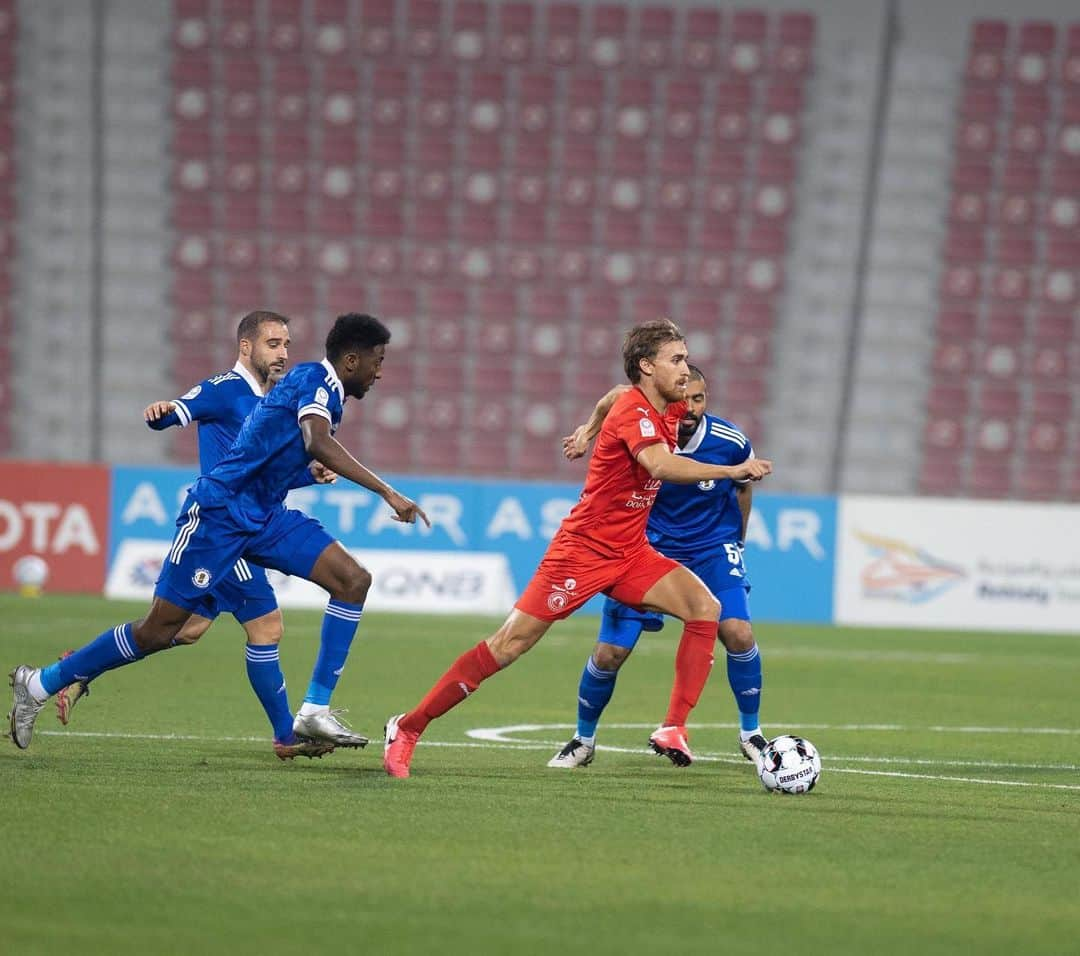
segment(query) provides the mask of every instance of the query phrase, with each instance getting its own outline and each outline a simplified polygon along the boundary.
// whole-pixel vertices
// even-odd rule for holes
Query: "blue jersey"
[[[690,484],[662,483],[647,524],[647,537],[658,551],[684,564],[732,553],[729,547],[742,539],[742,514],[739,507],[736,482],[729,480],[711,480]],[[754,455],[750,441],[736,426],[725,420],[705,414],[694,434],[684,447],[675,452],[703,463],[723,465],[741,464]]]
[[[228,499],[251,521],[261,522],[282,505],[289,490],[302,482],[311,460],[304,446],[299,420],[313,414],[326,418],[333,434],[340,423],[345,399],[344,389],[332,365],[325,359],[318,363],[303,363],[290,370],[263,400],[257,403],[243,424],[229,451],[209,473],[204,473],[192,489],[193,498],[203,503]]]
[[[198,423],[198,443],[201,474],[208,474],[225,456],[239,432],[244,420],[264,394],[252,374],[238,361],[233,369],[204,380],[174,402],[174,410],[157,421],[148,422],[149,428],[160,430],[173,426],[187,427],[194,422]]]

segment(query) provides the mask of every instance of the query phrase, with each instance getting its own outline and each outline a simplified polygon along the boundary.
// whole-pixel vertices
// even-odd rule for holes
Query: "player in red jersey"
[[[684,337],[676,325],[665,319],[642,324],[629,331],[623,347],[624,365],[632,387],[616,397],[598,435],[581,498],[557,531],[528,586],[499,630],[459,657],[413,710],[387,720],[383,767],[393,777],[408,777],[415,744],[429,723],[463,701],[486,679],[530,649],[552,625],[601,592],[633,606],[664,612],[685,622],[676,656],[674,685],[665,722],[650,737],[650,746],[680,767],[691,763],[685,723],[709,676],[717,633],[719,602],[694,573],[656,551],[646,540],[645,529],[649,512],[662,480],[688,484],[708,480],[757,480],[772,472],[771,462],[756,458],[734,466],[704,464],[673,454],[678,422],[687,407],[684,399],[689,378]]]

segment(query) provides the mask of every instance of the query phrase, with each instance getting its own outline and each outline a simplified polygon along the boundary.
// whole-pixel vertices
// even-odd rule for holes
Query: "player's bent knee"
[[[212,623],[209,619],[193,615],[172,639],[170,643],[188,645],[195,644],[206,632]]]
[[[136,622],[132,632],[134,642],[144,654],[163,650],[171,645],[179,633],[180,627],[148,625],[146,621]]]
[[[612,644],[598,643],[594,649],[593,656],[594,664],[599,668],[606,671],[613,671],[619,669],[630,653],[631,649]]]
[[[752,628],[749,622],[737,619],[729,619],[720,623],[719,630],[719,637],[728,652],[735,653],[742,653],[751,649],[754,644],[754,638]]]
[[[719,618],[721,603],[706,590],[704,593],[697,594],[689,601],[689,614],[688,619],[692,620],[715,621]]]
[[[267,646],[279,644],[283,635],[283,618],[279,609],[266,615],[245,622],[243,626],[250,644],[260,646]]]
[[[373,581],[371,573],[358,563],[353,562],[351,566],[342,570],[339,582],[338,593],[331,595],[336,598],[352,604],[363,604]]]

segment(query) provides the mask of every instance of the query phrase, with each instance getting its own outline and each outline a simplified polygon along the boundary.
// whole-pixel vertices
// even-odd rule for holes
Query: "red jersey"
[[[562,524],[561,531],[584,536],[595,551],[615,555],[640,547],[645,541],[645,530],[650,510],[661,484],[635,458],[645,446],[664,442],[671,451],[676,447],[678,422],[688,407],[685,401],[671,403],[664,414],[658,413],[639,388],[635,387],[617,398],[604,421],[591,457],[584,487],[580,499]]]

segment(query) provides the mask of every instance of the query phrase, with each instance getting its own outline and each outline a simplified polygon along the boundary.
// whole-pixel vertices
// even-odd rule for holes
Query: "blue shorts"
[[[687,568],[697,574],[721,603],[719,621],[731,619],[750,621],[749,595],[751,586],[745,581],[745,569],[741,562],[734,566],[725,554],[700,561],[683,562]],[[630,649],[634,647],[642,631],[660,631],[664,625],[664,615],[659,612],[640,610],[607,597],[602,612],[602,623],[596,640]],[[737,576],[732,574],[733,568],[738,572]]]
[[[273,568],[287,574],[307,578],[319,556],[334,540],[319,521],[300,512],[283,506],[273,511],[262,524],[254,525],[244,516],[234,511],[229,500],[208,502],[204,507],[189,493],[177,519],[177,531],[155,588],[155,595],[194,613],[205,614],[206,599],[227,583],[238,561],[243,558],[261,567]]]
[[[232,614],[237,621],[242,624],[273,612],[278,608],[275,594],[263,569],[240,559],[229,574],[204,595],[193,613],[212,620],[221,614]]]

